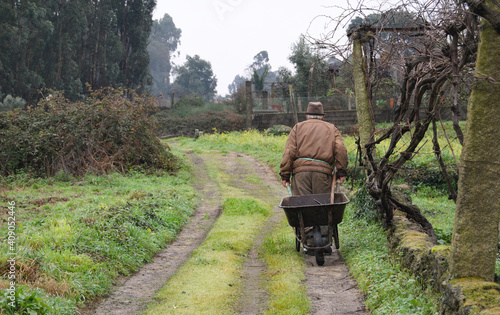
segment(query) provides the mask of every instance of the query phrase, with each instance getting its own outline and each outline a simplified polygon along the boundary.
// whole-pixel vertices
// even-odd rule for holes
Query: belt
[[[320,160],[316,159],[308,158],[297,158],[299,159],[308,160],[312,161],[321,162],[326,164],[330,166],[331,167],[330,163]]]

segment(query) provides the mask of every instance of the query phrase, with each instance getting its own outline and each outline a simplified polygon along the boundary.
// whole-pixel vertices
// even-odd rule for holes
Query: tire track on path
[[[200,192],[201,204],[190,221],[182,230],[176,240],[154,258],[153,262],[147,264],[135,274],[127,278],[121,277],[110,296],[99,303],[82,310],[81,314],[140,314],[154,298],[154,294],[163,287],[190,255],[205,239],[210,229],[220,213],[221,197],[218,185],[214,179],[209,178],[206,164],[210,157],[189,151],[187,154],[193,165],[196,176],[196,187]],[[261,231],[247,257],[242,271],[243,289],[237,309],[239,314],[264,314],[269,298],[266,291],[266,263],[259,258],[258,249],[268,234],[271,233],[276,224],[286,218],[283,212],[278,206],[280,199],[288,195],[274,171],[268,166],[251,157],[238,153],[231,152],[218,155],[217,162],[230,176],[230,186],[245,191],[245,195],[257,198],[273,206],[273,214],[266,225]],[[325,257],[325,265],[320,267],[316,265],[314,256],[304,255],[305,265],[305,284],[311,303],[310,314],[366,314],[361,294],[340,256],[335,249],[332,255]],[[248,179],[253,176],[259,178],[255,182]],[[291,236],[294,233],[290,227]]]

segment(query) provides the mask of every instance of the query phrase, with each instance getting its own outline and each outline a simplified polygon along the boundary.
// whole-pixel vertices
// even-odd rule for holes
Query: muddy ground
[[[192,152],[186,152],[194,166],[197,178],[196,187],[200,192],[202,203],[191,220],[183,229],[176,240],[154,258],[153,262],[147,264],[133,276],[120,278],[109,297],[93,304],[81,312],[85,314],[140,314],[153,299],[155,294],[188,258],[191,252],[201,244],[220,213],[221,199],[214,179],[208,178],[206,168],[207,156],[197,155]],[[266,236],[283,217],[282,210],[277,206],[282,198],[287,194],[276,175],[269,167],[248,156],[238,153],[218,154],[218,162],[223,163],[226,171],[231,175],[231,185],[245,189],[248,193],[275,205],[274,215],[269,218],[269,222],[260,234],[249,254],[242,273],[244,281],[244,297],[238,306],[240,314],[261,314],[266,310],[267,298],[264,288],[266,264],[258,258],[257,249]],[[306,266],[305,284],[311,301],[311,314],[366,314],[361,294],[337,250],[333,250],[332,254],[325,257],[325,264],[319,268],[313,256],[304,255]],[[261,180],[257,183],[250,183],[245,180],[250,175],[258,175]]]

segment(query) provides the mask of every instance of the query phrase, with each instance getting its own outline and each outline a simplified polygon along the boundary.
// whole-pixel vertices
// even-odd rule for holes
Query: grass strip
[[[303,258],[295,249],[295,239],[287,220],[283,219],[271,235],[266,238],[261,247],[261,255],[268,265],[267,272],[269,301],[267,310],[264,314],[309,314],[310,302],[308,297],[304,283],[305,278],[304,273],[305,266]]]
[[[173,240],[180,229],[191,215],[196,203],[195,192],[191,186],[190,171],[185,165],[177,176],[162,174],[146,174],[132,171],[126,175],[112,174],[105,176],[87,176],[78,179],[62,176],[45,179],[33,179],[22,175],[2,179],[0,197],[3,217],[7,211],[3,211],[8,202],[15,201],[17,226],[16,231],[16,304],[14,308],[8,306],[9,300],[0,298],[0,308],[7,314],[15,314],[32,311],[38,314],[72,314],[87,301],[107,294],[112,286],[113,280],[119,275],[130,275],[148,261],[169,242]],[[5,276],[8,267],[7,226],[2,224],[1,230],[2,240],[0,247],[0,269],[3,276],[0,282],[0,288],[7,289],[10,284]]]
[[[195,250],[189,260],[179,269],[174,277],[170,279],[165,287],[156,295],[157,303],[151,305],[145,314],[162,314],[174,312],[178,314],[228,314],[236,312],[235,307],[240,296],[242,283],[241,275],[242,265],[246,255],[252,246],[255,238],[265,222],[270,212],[269,206],[250,198],[230,198],[225,200],[222,213],[202,245]]]
[[[356,218],[354,214],[356,210],[352,202],[346,208],[343,221],[339,226],[340,251],[342,256],[349,268],[351,274],[356,280],[359,287],[365,294],[365,306],[374,314],[438,314],[439,300],[440,296],[434,293],[418,278],[403,270],[400,265],[391,261],[388,254],[386,233],[380,225],[374,221]]]

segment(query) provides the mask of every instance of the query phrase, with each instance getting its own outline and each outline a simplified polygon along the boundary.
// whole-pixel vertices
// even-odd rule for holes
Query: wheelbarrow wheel
[[[301,244],[299,240],[300,239],[301,239],[300,229],[297,226],[295,229],[296,236],[295,241],[296,251],[299,252],[300,252],[300,248]]]
[[[313,234],[314,240],[314,246],[317,247],[321,247],[323,246],[321,230],[320,226],[314,226]],[[325,260],[324,259],[324,253],[321,249],[320,251],[315,251],[315,256],[317,264],[320,266],[324,265]]]

